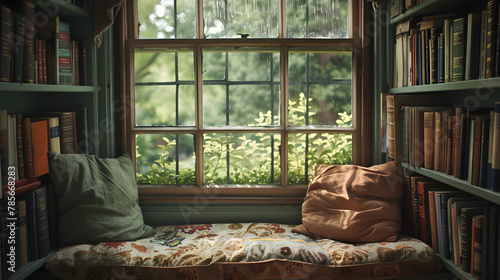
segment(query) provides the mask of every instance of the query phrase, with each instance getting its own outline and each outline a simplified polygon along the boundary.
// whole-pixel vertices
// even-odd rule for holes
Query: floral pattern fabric
[[[153,237],[127,242],[104,242],[96,245],[84,244],[63,248],[56,252],[46,263],[46,268],[60,278],[83,279],[161,279],[220,279],[266,279],[301,278],[321,279],[321,275],[337,275],[337,279],[363,278],[368,279],[400,277],[440,270],[441,264],[435,253],[428,245],[414,238],[402,236],[395,242],[379,242],[360,244],[349,244],[326,239],[314,240],[305,235],[294,233],[290,230],[296,225],[287,225],[271,223],[234,223],[230,224],[218,224],[167,226],[157,227]]]

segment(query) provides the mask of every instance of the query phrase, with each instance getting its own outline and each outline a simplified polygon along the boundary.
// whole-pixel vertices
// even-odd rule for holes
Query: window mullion
[[[281,69],[280,73],[281,77],[281,115],[280,124],[283,129],[281,135],[281,145],[280,149],[281,157],[281,182],[282,186],[288,186],[288,121],[288,47],[284,44],[280,49],[280,58],[281,63],[280,67]]]
[[[202,88],[203,84],[202,69],[203,68],[202,61],[203,56],[202,53],[202,49],[200,45],[195,45],[194,49],[195,75],[195,82],[196,108],[195,115],[196,121],[195,126],[197,131],[194,136],[195,140],[195,162],[196,184],[200,188],[203,184],[203,134],[202,130],[203,128],[203,107]]]

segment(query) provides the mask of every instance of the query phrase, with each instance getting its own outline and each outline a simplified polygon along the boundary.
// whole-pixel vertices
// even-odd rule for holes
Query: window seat
[[[402,234],[395,242],[378,242],[359,244],[343,243],[327,239],[314,240],[305,235],[294,233],[290,230],[295,226],[275,223],[220,223],[208,224],[155,227],[156,233],[152,236],[134,241],[120,242],[105,242],[94,245],[84,244],[61,248],[46,263],[45,268],[55,275],[63,279],[130,279],[182,279],[383,279],[398,278],[428,273],[442,270],[442,265],[436,254],[428,245],[417,239]]]

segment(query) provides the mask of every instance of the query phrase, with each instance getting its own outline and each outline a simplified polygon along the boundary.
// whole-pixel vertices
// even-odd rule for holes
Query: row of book
[[[72,85],[87,85],[86,68],[86,53],[85,42],[71,39],[70,24],[60,20],[59,15],[51,16],[46,15],[46,21],[35,24],[35,17],[36,13],[33,0],[24,0],[12,3],[3,3],[0,7],[0,31],[1,35],[0,40],[0,81],[5,82]]]
[[[500,191],[500,143],[500,102],[495,103],[495,108],[476,108],[472,109],[420,106],[404,106],[396,109],[400,111],[400,125],[396,128],[396,121],[394,103],[394,95],[387,95],[387,134],[389,157],[412,165],[445,173],[467,181],[473,185],[496,191]],[[402,142],[402,155],[396,155],[396,141]],[[397,139],[395,129],[401,130],[401,139]]]
[[[402,13],[407,10],[408,10],[421,3],[424,0],[392,0],[390,6],[390,14],[391,18],[392,18]]]
[[[405,220],[410,222],[405,225],[405,230],[410,234],[420,239],[428,244],[443,257],[452,261],[456,265],[476,279],[500,279],[500,241],[499,237],[500,213],[500,206],[488,202],[425,177],[414,174],[405,168],[404,210]]]
[[[15,180],[41,176],[49,172],[47,152],[52,151],[59,153],[88,153],[87,122],[87,117],[86,108],[82,108],[78,110],[66,112],[49,112],[38,114],[10,114],[5,110],[0,110],[0,156],[1,170],[0,174],[3,186],[7,184],[9,167],[14,168],[14,174]]]
[[[9,190],[6,185],[3,188],[4,195],[9,195],[15,197],[15,200],[4,200],[0,205],[0,226],[2,233],[0,240],[0,258],[1,270],[0,279],[7,279],[14,273],[31,261],[47,256],[50,252],[51,248],[55,248],[56,244],[51,244],[55,241],[50,236],[55,232],[49,229],[54,226],[54,221],[50,221],[49,208],[54,206],[49,205],[48,188],[35,178],[30,178],[17,181],[15,186],[15,190]]]
[[[500,76],[500,32],[500,28],[499,5],[493,0],[489,0],[484,10],[471,12],[464,16],[460,16],[453,13],[427,16],[420,18],[416,17],[397,25],[396,29],[394,59],[394,87],[400,87],[444,83],[475,79],[480,79]]]

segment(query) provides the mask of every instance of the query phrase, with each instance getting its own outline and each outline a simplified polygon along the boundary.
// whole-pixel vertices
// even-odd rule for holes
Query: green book
[[[458,81],[462,81],[464,78],[464,44],[465,32],[464,25],[465,23],[464,18],[458,18],[453,21],[453,34],[452,51],[453,55],[452,66],[453,64],[452,71],[452,82]]]

